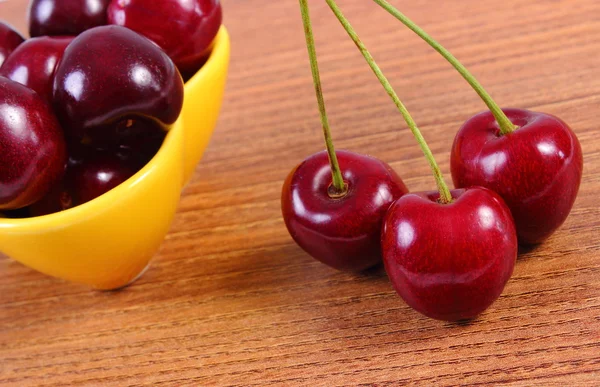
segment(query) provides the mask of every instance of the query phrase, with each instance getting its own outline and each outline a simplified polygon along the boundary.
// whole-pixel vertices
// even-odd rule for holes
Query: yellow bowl
[[[186,82],[183,111],[182,111],[185,133],[184,152],[185,156],[184,177],[184,185],[189,181],[208,144],[216,123],[223,98],[229,61],[230,47],[229,36],[226,28],[222,26],[216,38],[211,55],[202,69]]]
[[[22,219],[0,219],[0,251],[27,266],[46,274],[70,281],[86,284],[99,289],[115,289],[127,285],[141,275],[159,248],[169,228],[177,207],[182,187],[188,181],[203,153],[216,123],[224,90],[229,58],[229,38],[226,29],[222,27],[217,37],[210,57],[202,69],[186,83],[184,107],[180,118],[168,133],[162,146],[152,160],[127,181],[103,195],[85,204],[59,213],[38,217]]]

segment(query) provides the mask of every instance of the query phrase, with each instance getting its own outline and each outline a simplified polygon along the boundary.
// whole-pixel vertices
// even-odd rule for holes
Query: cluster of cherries
[[[0,209],[7,216],[23,217],[50,214],[82,204],[103,194],[131,177],[153,157],[160,147],[168,130],[180,115],[183,102],[183,79],[192,75],[205,63],[222,20],[220,0],[31,0],[28,10],[30,39],[25,39],[8,25],[0,21]],[[165,20],[172,21],[166,30]]]
[[[400,111],[429,161],[438,187],[437,191],[410,193],[401,179],[387,163],[371,157],[346,151],[334,152],[322,97],[314,44],[306,0],[300,0],[312,72],[328,150],[308,157],[289,174],[282,191],[282,212],[288,230],[298,245],[315,258],[339,270],[361,271],[382,262],[397,293],[412,307],[430,318],[453,321],[475,318],[498,298],[512,274],[518,251],[518,243],[525,245],[539,244],[546,239],[565,221],[577,196],[582,174],[582,152],[577,137],[565,122],[552,115],[520,109],[500,109],[470,73],[443,47],[385,0],[373,0],[428,43],[450,62],[477,91],[489,108],[465,122],[456,135],[451,153],[451,173],[456,190],[449,190],[429,149],[412,118],[334,0],[326,1]]]

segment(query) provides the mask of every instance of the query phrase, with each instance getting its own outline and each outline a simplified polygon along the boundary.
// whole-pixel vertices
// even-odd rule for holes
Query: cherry
[[[65,51],[55,75],[53,93],[54,108],[69,137],[76,139],[88,139],[92,141],[118,143],[120,139],[128,136],[129,121],[139,118],[149,120],[163,128],[167,128],[176,121],[181,111],[183,100],[183,81],[172,61],[160,48],[144,37],[126,28],[118,26],[102,26],[85,31],[75,38]]]
[[[66,148],[61,127],[47,103],[34,91],[18,83],[0,76],[0,209],[16,209],[27,206],[40,199],[63,174],[66,160]]]
[[[107,24],[107,19],[106,10],[110,0],[32,0],[29,5],[28,13],[29,31],[31,37],[47,35],[70,35],[75,36],[84,31],[91,28]]]
[[[51,103],[52,97],[53,77],[57,66],[62,57],[64,50],[73,39],[73,37],[49,37],[46,36],[29,39],[19,46],[6,60],[0,69],[0,75],[18,82],[37,92],[41,96],[48,102]]]
[[[412,308],[431,318],[450,321],[472,319],[489,307],[500,295],[513,271],[518,249],[515,229],[509,209],[495,192],[480,187],[450,191],[454,201],[448,204],[440,204],[438,192],[412,193],[404,196],[392,205],[384,221],[381,243],[384,254],[384,264],[389,277],[396,291]]]
[[[514,223],[509,209],[501,198],[494,192],[481,186],[450,191],[453,202],[441,204],[439,192],[421,192],[405,195],[393,204],[385,217],[381,240],[385,268],[393,287],[409,306],[428,317],[448,321],[458,321],[474,318],[488,308],[501,294],[514,269],[518,250],[517,238]]]
[[[219,0],[112,0],[108,8],[108,19],[109,23],[127,27],[147,37],[159,45],[173,60],[182,73],[195,73],[203,64],[222,22],[222,8]],[[170,23],[165,27],[165,20],[176,20],[176,23]]]
[[[290,173],[284,184],[282,194],[282,214],[289,232],[298,245],[313,257],[338,270],[361,271],[381,262],[380,234],[383,218],[390,204],[408,191],[401,179],[387,164],[375,158],[343,150],[336,153],[347,189],[346,194],[342,196],[330,195],[332,181],[327,151],[320,152],[307,158]]]
[[[391,206],[385,218],[381,238],[385,269],[396,291],[414,309],[432,318],[453,321],[473,318],[486,309],[498,298],[512,273],[517,254],[517,240],[514,223],[508,207],[498,195],[492,191],[479,187],[463,190],[449,191],[433,155],[410,114],[334,0],[325,0],[362,54],[384,88],[396,105],[423,151],[432,169],[439,191],[404,195]]]
[[[335,152],[324,103],[312,30],[307,1],[300,0],[300,4],[312,74],[327,150],[313,155],[306,159],[291,172],[283,185],[281,198],[282,214],[289,233],[299,246],[316,259],[338,270],[361,271],[375,265],[381,261],[380,236],[383,217],[392,202],[408,191],[403,183],[390,166],[375,158],[346,151]]]
[[[24,37],[15,30],[9,25],[1,21],[0,22],[0,66],[2,66],[4,62],[10,55],[20,44],[24,42]]]
[[[119,185],[135,174],[137,170],[121,160],[117,155],[101,152],[78,163],[69,166],[63,179],[53,186],[49,192],[40,200],[29,207],[29,215],[34,216],[41,216],[69,209],[85,203],[98,197]]]
[[[424,40],[447,60],[473,88],[491,111],[474,116],[463,125],[455,138],[451,158],[453,181],[458,188],[473,185],[489,187],[501,195],[511,210],[515,219],[519,241],[524,244],[535,244],[544,241],[564,222],[570,211],[578,193],[582,172],[582,152],[578,139],[566,123],[552,115],[519,109],[501,109],[470,72],[447,50],[413,22],[385,0],[373,0]]]
[[[504,112],[519,129],[507,135],[500,135],[500,129],[492,114],[488,111],[474,116],[463,125],[456,136],[452,149],[451,162],[453,180],[456,187],[483,186],[495,191],[502,196],[513,213],[520,242],[527,244],[540,243],[551,235],[566,219],[576,198],[581,180],[583,164],[581,147],[575,135],[566,123],[552,115],[519,109],[505,109]]]
[[[73,194],[77,201],[78,205],[85,203],[98,197],[119,185],[135,174],[137,170],[121,160],[115,155],[108,153],[100,152],[93,157],[85,160],[79,165],[73,168],[72,173]]]

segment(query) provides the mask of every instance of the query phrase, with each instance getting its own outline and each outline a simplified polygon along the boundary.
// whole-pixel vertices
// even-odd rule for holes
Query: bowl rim
[[[86,214],[101,212],[121,197],[128,194],[130,190],[139,184],[161,164],[165,158],[169,157],[171,148],[175,147],[174,143],[177,139],[176,132],[184,130],[183,113],[183,108],[177,120],[167,134],[163,143],[151,160],[132,176],[121,184],[100,196],[88,202],[66,210],[46,215],[24,218],[4,218],[0,216],[0,230],[19,227],[34,228],[39,228],[51,225],[60,225],[64,226],[82,221]],[[222,24],[214,40],[214,46],[206,62],[184,85],[184,94],[187,89],[196,87],[205,77],[209,77],[220,70],[217,65],[221,62],[216,59],[226,54],[229,37],[226,27]]]

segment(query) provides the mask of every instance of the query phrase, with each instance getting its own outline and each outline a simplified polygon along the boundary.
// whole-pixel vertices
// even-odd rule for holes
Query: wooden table
[[[238,0],[224,1],[225,21],[232,36],[232,60],[225,102],[214,138],[190,185],[185,189],[172,229],[148,272],[132,286],[117,292],[101,292],[46,277],[6,258],[0,258],[0,385],[28,386],[101,385],[348,385],[352,384],[397,385],[411,383],[424,385],[479,384],[582,386],[600,385],[600,129],[600,4],[597,0],[393,1],[443,43],[475,73],[501,105],[529,108],[559,115],[573,127],[583,146],[585,165],[580,195],[566,224],[546,243],[519,256],[515,271],[498,302],[476,320],[463,326],[430,320],[411,310],[393,291],[381,267],[363,275],[341,274],[313,260],[291,241],[281,218],[279,198],[282,182],[294,165],[323,146],[297,1]],[[311,3],[326,100],[337,147],[369,153],[391,163],[412,190],[429,190],[435,186],[427,165],[397,111],[322,0]],[[474,92],[437,54],[370,1],[344,1],[340,4],[414,115],[449,181],[449,150],[456,130],[465,119],[484,108]],[[0,1],[0,16],[25,31],[25,0]]]

